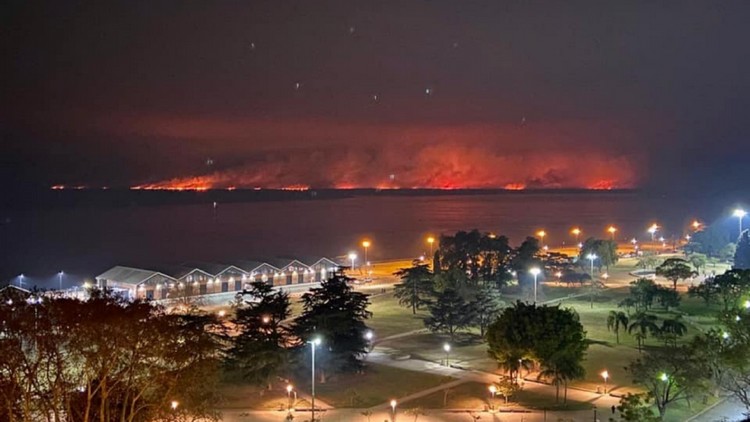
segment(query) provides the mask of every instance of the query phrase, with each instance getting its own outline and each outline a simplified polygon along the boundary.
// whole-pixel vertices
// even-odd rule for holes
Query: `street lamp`
[[[537,234],[540,238],[541,239],[541,243],[544,244],[544,237],[546,236],[546,232],[543,230],[541,230],[537,232]]]
[[[318,336],[316,338],[307,342],[311,345],[312,355],[311,382],[312,387],[311,390],[311,398],[312,416],[311,420],[315,422],[315,350],[316,346],[321,345],[321,340]]]
[[[59,290],[62,290],[62,281],[64,273],[65,272],[61,271],[58,273],[59,279]]]
[[[655,223],[648,228],[647,232],[650,233],[651,236],[651,240],[653,243],[655,234],[659,228],[657,224]]]
[[[177,401],[172,401],[171,403],[171,407],[173,411],[176,410],[179,405],[179,402]]]
[[[390,401],[390,405],[392,410],[392,414],[395,419],[395,414],[396,410],[397,402],[395,399],[393,399]]]
[[[696,231],[700,229],[701,225],[701,224],[698,220],[694,220],[691,225],[692,225],[692,228]]]
[[[23,273],[18,276],[19,286],[19,287],[23,287],[24,281],[23,283],[24,275]]]
[[[427,242],[430,246],[430,256],[434,255],[433,254],[433,245],[435,241],[435,238],[431,236],[430,236],[427,238]]]
[[[374,337],[374,334],[372,330],[369,330],[365,332],[364,336],[368,343],[369,349],[371,352],[373,348],[373,344],[372,341]]]
[[[661,373],[660,377],[658,378],[662,381],[667,382],[669,378],[667,374],[665,373]]]
[[[450,367],[449,360],[451,347],[450,344],[446,343],[443,346],[443,348],[446,353],[446,367]]]
[[[581,229],[577,227],[576,227],[572,229],[571,232],[575,237],[576,239],[576,243],[578,243],[580,234],[582,233]]]
[[[747,212],[743,209],[739,208],[734,210],[733,215],[733,216],[738,218],[739,222],[739,230],[740,236],[742,233],[742,222],[743,218],[747,215]]]
[[[364,259],[365,265],[369,265],[368,258],[368,249],[371,245],[371,242],[368,240],[364,240],[362,243],[362,245],[364,249]]]
[[[611,235],[612,240],[614,241],[615,239],[615,233],[617,232],[617,228],[613,226],[609,226],[607,230]]]
[[[529,271],[534,277],[534,304],[538,303],[537,302],[537,284],[538,276],[541,272],[540,268],[534,267],[529,270]]]
[[[494,408],[494,402],[495,396],[497,392],[497,387],[494,385],[490,385],[488,388],[489,391],[491,395],[491,399],[490,406],[493,410]]]
[[[607,394],[607,386],[609,375],[608,371],[606,370],[605,370],[600,374],[604,380],[604,393]]]
[[[354,252],[350,252],[348,255],[348,257],[351,261],[351,266],[352,272],[355,268],[355,261],[357,257],[357,254]]]
[[[590,260],[591,278],[593,282],[594,263],[594,259],[595,261],[598,257],[597,255],[593,253],[590,253],[585,257]]]

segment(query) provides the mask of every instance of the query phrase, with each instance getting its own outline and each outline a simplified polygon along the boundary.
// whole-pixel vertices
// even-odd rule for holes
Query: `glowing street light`
[[[311,391],[311,406],[312,416],[311,420],[313,421],[317,420],[315,418],[315,352],[316,346],[321,345],[322,341],[318,336],[312,340],[307,342],[311,345],[312,354],[311,377],[311,382],[312,386]]]
[[[357,254],[354,252],[350,252],[348,255],[348,257],[351,261],[351,269],[354,270],[355,268],[355,261],[357,257]]]
[[[573,234],[574,235],[576,239],[576,243],[578,243],[580,234],[582,233],[581,229],[577,227],[576,227],[571,230],[571,234]]]
[[[590,260],[591,275],[591,279],[593,280],[594,264],[594,259],[595,261],[598,257],[596,254],[590,253],[585,257]]]
[[[604,392],[606,395],[607,391],[607,386],[609,375],[608,371],[606,370],[605,370],[600,374],[604,380]]]
[[[743,218],[747,215],[747,212],[743,209],[739,208],[734,210],[733,215],[733,216],[738,218],[739,222],[739,230],[740,236],[742,233],[742,222]]]
[[[488,389],[491,395],[491,399],[490,406],[494,411],[494,402],[495,396],[497,392],[497,387],[493,384],[488,387]]]
[[[179,402],[177,401],[173,401],[172,400],[171,405],[172,410],[176,410],[178,408],[179,404]]]
[[[661,373],[660,377],[658,378],[662,381],[667,382],[669,378],[667,374],[665,373]]]
[[[58,273],[59,281],[59,290],[62,290],[62,281],[64,273],[65,272],[61,271]]]
[[[658,231],[659,227],[656,223],[654,223],[648,228],[647,232],[650,233],[652,242],[654,241],[655,233]]]
[[[534,277],[534,304],[538,303],[537,302],[537,286],[538,276],[541,272],[541,271],[538,267],[534,267],[529,270],[529,271]]]
[[[435,239],[433,236],[429,236],[427,239],[427,243],[429,244],[430,248],[430,256],[434,255],[433,254],[433,245],[435,241]]]
[[[367,341],[369,348],[370,351],[372,351],[373,347],[373,342],[374,334],[372,330],[367,330],[364,335],[364,337]]]
[[[394,399],[393,398],[390,402],[390,404],[393,416],[395,417],[396,408],[397,404],[397,401]]]
[[[615,240],[615,233],[616,233],[618,229],[617,228],[613,226],[610,226],[607,228],[607,232],[609,232],[613,241]]]
[[[546,232],[543,230],[541,230],[536,233],[540,238],[542,244],[544,244],[544,239],[546,235]]]
[[[693,229],[693,230],[697,231],[700,229],[701,225],[701,224],[698,220],[694,220],[691,225]]]
[[[446,343],[443,345],[443,349],[446,353],[446,367],[450,367],[449,360],[451,348],[450,344]]]
[[[24,283],[24,277],[25,277],[23,273],[18,276],[19,287],[22,287]]]
[[[368,240],[364,240],[362,243],[362,245],[364,249],[364,259],[365,265],[369,265],[368,258],[367,260],[368,254],[368,250],[371,245],[371,242]]]

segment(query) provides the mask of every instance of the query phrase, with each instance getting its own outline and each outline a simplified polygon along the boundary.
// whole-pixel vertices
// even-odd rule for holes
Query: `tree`
[[[422,264],[419,260],[414,260],[411,267],[400,269],[393,274],[400,278],[402,281],[394,286],[394,296],[397,298],[400,305],[411,307],[414,315],[421,306],[426,306],[430,304],[430,299],[434,292],[434,287],[433,274],[430,270],[427,264]]]
[[[223,331],[217,319],[207,314],[167,314],[163,308],[144,301],[129,302],[105,292],[93,291],[88,301],[65,298],[0,303],[0,372],[0,415],[11,422],[44,420],[119,421],[169,420],[176,416],[188,419],[218,420],[219,415],[212,406],[219,398],[216,392],[224,342]],[[176,413],[169,408],[170,400],[180,400],[180,408]]]
[[[631,303],[633,304],[637,311],[643,311],[647,310],[651,307],[657,291],[657,285],[653,280],[646,278],[640,278],[630,283],[629,294],[629,298],[632,299]]]
[[[659,258],[652,253],[648,253],[639,258],[636,264],[637,268],[645,269],[654,268],[660,264]]]
[[[582,363],[588,344],[585,338],[585,333],[576,313],[573,310],[516,302],[513,307],[506,308],[498,319],[489,327],[487,335],[490,356],[496,359],[499,365],[509,368],[511,379],[519,368],[521,359],[530,359],[538,362],[542,370],[539,375],[551,379],[556,386],[557,397],[559,401],[559,390],[562,385],[566,394],[568,381],[582,377],[584,373]]]
[[[688,289],[688,295],[692,297],[698,297],[704,300],[705,304],[707,305],[718,300],[719,293],[719,289],[714,282],[713,278],[707,278],[699,284],[695,286],[690,286]]]
[[[423,408],[419,407],[412,407],[414,408],[409,408],[405,410],[405,414],[409,415],[414,417],[414,422],[417,422],[419,416],[423,416],[427,414]]]
[[[670,307],[675,308],[680,305],[680,297],[679,293],[674,290],[668,288],[660,285],[655,285],[654,296],[656,300],[665,310],[669,310]]]
[[[474,310],[454,289],[448,288],[439,294],[435,303],[429,306],[430,314],[424,321],[425,326],[432,332],[447,332],[450,336],[451,340],[455,340],[455,334],[460,330],[470,326],[475,318]]]
[[[675,402],[682,400],[689,401],[691,397],[698,393],[705,391],[707,387],[706,383],[709,370],[705,362],[696,355],[691,348],[684,346],[677,350],[661,351],[656,351],[645,354],[643,358],[636,360],[627,368],[632,375],[635,383],[642,385],[649,392],[658,410],[660,418],[663,419],[669,406]]]
[[[677,347],[677,338],[683,336],[687,331],[687,326],[679,318],[672,319],[666,319],[662,321],[662,325],[659,329],[658,334],[663,340],[665,342],[665,346],[671,344],[672,347]]]
[[[638,394],[629,393],[620,399],[620,404],[617,408],[621,415],[621,420],[629,422],[660,422],[661,418],[653,414],[650,403],[651,399],[650,395],[642,393]]]
[[[695,233],[686,247],[686,251],[693,253],[701,253],[711,257],[717,258],[721,256],[721,250],[731,243],[731,238],[730,231],[726,226],[719,224],[713,224],[707,226],[702,230]]]
[[[290,330],[281,324],[291,315],[288,293],[278,290],[274,290],[272,286],[262,281],[252,282],[250,289],[243,292],[241,296],[245,303],[244,307],[238,307],[233,321],[239,334],[233,339],[234,343],[228,354],[227,364],[230,369],[239,371],[243,378],[253,384],[266,385],[270,390],[273,379],[280,375],[288,369],[289,357],[289,346],[293,343]],[[249,295],[249,300],[244,298]]]
[[[656,268],[656,275],[661,276],[672,282],[673,286],[673,290],[676,290],[677,281],[687,279],[696,276],[697,274],[683,258],[669,258]]]
[[[633,316],[630,321],[630,325],[628,328],[628,333],[631,334],[635,331],[634,335],[636,338],[639,352],[641,352],[643,343],[649,334],[658,334],[659,328],[656,323],[657,319],[655,316],[646,313],[642,311],[640,311]]]
[[[698,272],[706,266],[708,259],[705,254],[697,253],[693,253],[688,256],[688,260],[690,263],[696,270]]]
[[[503,397],[506,404],[508,403],[510,398],[520,391],[520,386],[515,382],[511,379],[504,377],[500,379],[500,381],[494,384],[496,388],[496,394],[497,394]]]
[[[589,254],[593,254],[597,256],[597,258],[594,262],[595,266],[600,269],[604,266],[608,268],[612,265],[616,264],[619,258],[617,254],[617,243],[612,240],[589,238],[584,242],[579,254],[579,262],[583,265],[591,265],[587,258]]]
[[[487,328],[499,315],[506,302],[502,301],[500,293],[495,286],[489,285],[485,285],[477,291],[475,298],[469,305],[475,316],[473,324],[480,328],[480,334],[483,338]]]
[[[713,284],[723,304],[724,311],[728,311],[731,307],[736,307],[738,301],[741,297],[750,293],[750,270],[742,270],[733,269],[705,281]]]
[[[480,282],[496,284],[499,288],[503,286],[510,280],[508,269],[511,253],[508,237],[487,233],[480,233],[477,229],[469,232],[460,231],[451,236],[441,236],[436,263],[441,265],[440,270],[454,268],[461,270],[466,275],[470,285],[477,286]],[[434,270],[439,273],[437,265]]]
[[[744,230],[740,236],[737,243],[736,250],[734,256],[734,260],[733,269],[750,269],[750,230]]]
[[[327,372],[359,372],[363,366],[361,359],[368,351],[368,343],[365,337],[368,328],[364,322],[373,315],[367,309],[369,302],[369,295],[354,291],[349,284],[350,278],[343,274],[343,270],[339,270],[328,279],[322,282],[320,288],[314,288],[302,295],[303,313],[294,320],[293,333],[301,340],[298,350],[303,354],[309,351],[308,342],[317,338],[321,339],[320,353],[316,354],[316,369],[320,376],[321,382],[325,382]],[[309,362],[308,358],[303,362]]]
[[[613,311],[615,310],[609,312],[607,319],[607,327],[608,331],[614,331],[616,335],[616,341],[619,345],[619,332],[620,328],[627,329],[629,320],[626,314],[620,311]]]

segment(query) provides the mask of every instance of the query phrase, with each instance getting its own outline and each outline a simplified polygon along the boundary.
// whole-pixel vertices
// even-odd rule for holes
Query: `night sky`
[[[732,189],[747,185],[750,129],[750,2],[674,1],[543,2],[387,1],[273,1],[14,2],[3,7],[1,43],[3,51],[0,174],[9,186],[170,187],[446,187],[527,188],[542,187]]]

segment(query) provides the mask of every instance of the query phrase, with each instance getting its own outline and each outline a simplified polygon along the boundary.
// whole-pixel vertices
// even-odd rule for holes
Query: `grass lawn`
[[[265,410],[277,410],[286,408],[290,403],[283,385],[275,385],[271,391],[260,387],[239,383],[226,383],[221,385],[220,392],[223,398],[220,408],[225,409],[242,409]]]
[[[399,305],[397,300],[392,293],[388,293],[371,298],[371,303],[369,310],[374,314],[367,323],[374,331],[377,338],[384,338],[392,335],[424,328],[423,318],[427,316],[427,312],[423,310],[418,311],[416,315],[412,314],[411,309]]]
[[[533,409],[564,410],[582,410],[592,408],[590,403],[568,400],[567,404],[555,403],[554,397],[523,390],[519,392],[506,404],[504,399],[498,396],[492,401],[486,384],[474,382],[468,382],[449,389],[447,396],[444,390],[403,404],[405,408],[421,407],[428,409],[454,409],[483,410],[492,404],[496,407],[503,409],[508,409],[522,407]]]
[[[453,378],[411,371],[380,365],[369,364],[366,374],[341,376],[331,380],[325,384],[316,384],[316,396],[335,407],[370,407],[420,391],[452,381]]]

